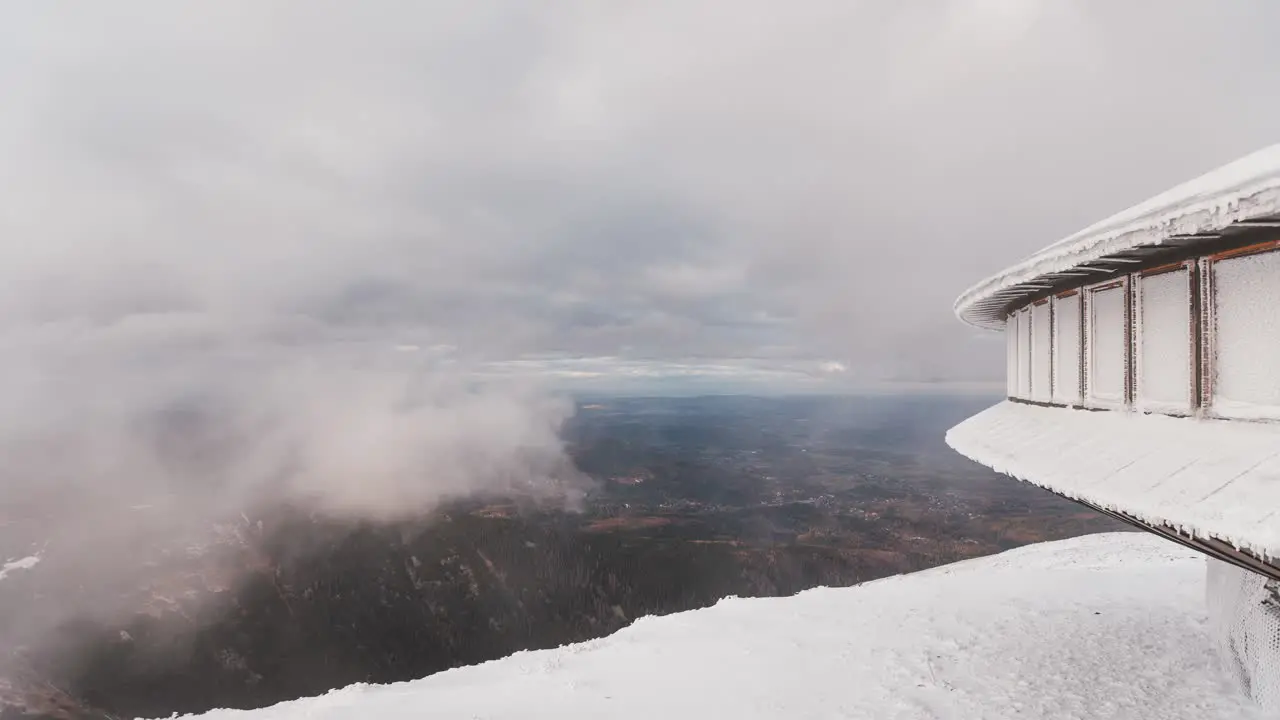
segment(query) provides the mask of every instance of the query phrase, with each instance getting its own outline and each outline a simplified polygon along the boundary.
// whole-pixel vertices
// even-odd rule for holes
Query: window
[[[1126,396],[1126,294],[1125,285],[1122,281],[1089,290],[1087,300],[1087,399],[1090,404],[1101,406],[1113,406],[1125,404]]]
[[[1005,327],[1006,353],[1007,366],[1006,364],[1007,397],[1017,397],[1018,365],[1018,313],[1009,314]]]
[[[1216,260],[1212,263],[1213,341],[1212,411],[1219,416],[1255,419],[1280,419],[1280,375],[1276,374],[1275,361],[1280,355],[1280,252],[1257,252]]]
[[[1135,350],[1137,403],[1139,409],[1168,412],[1185,412],[1191,409],[1192,376],[1191,275],[1184,265],[1172,270],[1141,276],[1138,280],[1137,346]]]
[[[1064,404],[1077,404],[1081,401],[1080,372],[1081,361],[1080,352],[1081,293],[1074,292],[1069,295],[1054,299],[1053,326],[1053,401]]]
[[[1018,314],[1018,349],[1017,354],[1018,368],[1017,397],[1027,399],[1031,398],[1031,369],[1030,365],[1031,353],[1031,323],[1028,309],[1024,308]]]
[[[1273,367],[1280,354],[1280,239],[1140,270],[1142,260],[1130,258],[1134,272],[1113,274],[1103,283],[1066,291],[1008,314],[1006,325],[1007,395],[1015,399],[1099,409],[1133,408],[1147,412],[1183,415],[1202,412],[1219,418],[1280,421],[1280,375]]]
[[[1048,402],[1052,401],[1052,354],[1051,307],[1047,299],[1032,306],[1030,311],[1031,331],[1031,350],[1030,357],[1031,393],[1030,398],[1037,401]]]

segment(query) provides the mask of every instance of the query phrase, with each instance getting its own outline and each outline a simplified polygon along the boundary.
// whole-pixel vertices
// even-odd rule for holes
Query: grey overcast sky
[[[1045,244],[1166,187],[1280,139],[1280,4],[1267,0],[1041,0],[513,2],[282,2],[243,0],[223,2],[27,3],[0,9],[0,337],[8,360],[71,392],[48,368],[75,368],[82,384],[152,387],[157,367],[167,379],[214,357],[336,356],[382,352],[411,358],[415,367],[464,368],[467,376],[541,378],[582,388],[641,387],[658,393],[692,383],[761,391],[845,387],[886,380],[989,380],[1001,374],[1002,344],[954,321],[951,302],[969,284]],[[10,388],[31,400],[44,390]]]

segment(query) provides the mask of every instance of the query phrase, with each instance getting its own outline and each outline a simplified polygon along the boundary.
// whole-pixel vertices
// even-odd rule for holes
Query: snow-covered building
[[[1223,658],[1249,694],[1265,706],[1280,707],[1280,451],[1280,153],[1277,144],[1183,184],[1053,244],[965,291],[956,302],[956,315],[973,326],[1005,331],[1007,350],[1007,399],[948,432],[950,446],[975,460],[1209,555],[1208,602]]]

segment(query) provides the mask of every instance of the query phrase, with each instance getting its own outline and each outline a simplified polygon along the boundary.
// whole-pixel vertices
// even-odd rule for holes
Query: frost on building
[[[953,448],[976,461],[1207,554],[1210,621],[1224,662],[1247,693],[1263,705],[1280,709],[1280,145],[1276,145],[1197,178],[1053,244],[964,292],[955,305],[958,316],[972,326],[1004,331],[1007,348],[1007,400],[952,428],[946,439]]]

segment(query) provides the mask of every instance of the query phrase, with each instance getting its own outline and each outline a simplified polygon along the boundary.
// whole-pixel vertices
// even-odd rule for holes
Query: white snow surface
[[[37,554],[16,560],[7,562],[0,566],[0,580],[2,580],[12,573],[17,570],[29,570],[39,564],[40,558]]]
[[[1169,190],[1067,237],[968,289],[956,300],[955,311],[962,320],[979,327],[998,329],[1004,325],[1004,318],[994,316],[974,306],[1005,289],[1031,281],[1048,274],[1071,269],[1102,257],[1140,246],[1159,245],[1171,236],[1215,232],[1235,222],[1264,217],[1280,213],[1280,143],[1258,151]]]
[[[1273,424],[1149,415],[1126,411],[1093,411],[1036,406],[1006,401],[976,415],[950,430],[945,439],[958,452],[997,471],[1105,509],[1122,511],[1149,523],[1168,525],[1197,537],[1218,539],[1268,558],[1280,557],[1280,426]]]
[[[553,650],[529,652],[411,682],[384,686],[359,685],[258,711],[212,711],[205,720],[300,720],[446,718],[593,720],[597,718],[786,718],[963,719],[1148,718],[1200,720],[1262,718],[1262,712],[1234,690],[1214,658],[1206,630],[1204,558],[1166,541],[1141,533],[1111,533],[1029,546],[994,556],[841,589],[815,589],[784,599],[727,599],[708,609],[640,620],[610,637]]]

